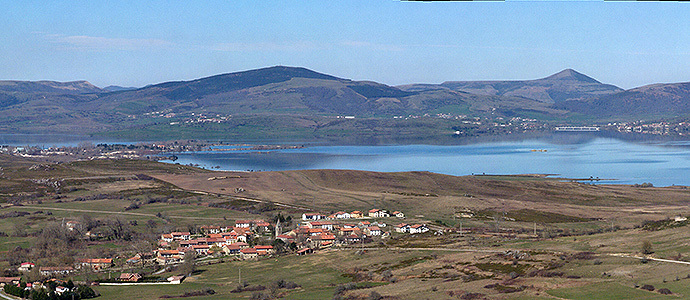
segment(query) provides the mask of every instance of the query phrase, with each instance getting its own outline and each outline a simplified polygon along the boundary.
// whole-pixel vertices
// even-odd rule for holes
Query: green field
[[[301,257],[291,253],[255,261],[235,261],[230,256],[210,259],[219,263],[207,265],[201,259],[195,273],[180,285],[142,286],[95,286],[104,299],[124,299],[136,294],[139,299],[154,299],[210,289],[216,294],[184,299],[245,299],[269,295],[289,299],[332,299],[338,290],[338,297],[365,298],[377,294],[395,299],[453,299],[472,297],[491,299],[644,299],[681,298],[690,294],[690,265],[615,256],[620,254],[641,256],[643,242],[650,241],[652,257],[690,262],[688,222],[676,222],[668,217],[690,212],[683,206],[690,194],[683,188],[639,188],[632,186],[594,186],[531,176],[474,176],[456,177],[425,172],[391,173],[321,170],[278,172],[212,172],[184,166],[125,160],[109,160],[51,164],[0,156],[3,170],[0,217],[0,267],[5,271],[28,259],[43,266],[70,265],[75,259],[89,257],[114,257],[116,266],[110,273],[75,273],[75,280],[107,278],[124,271],[152,273],[157,268],[125,265],[123,261],[140,251],[150,251],[160,234],[177,230],[192,231],[203,225],[231,225],[238,219],[272,219],[279,215],[293,217],[288,230],[296,227],[301,214],[311,208],[327,214],[339,210],[367,210],[374,207],[405,211],[407,219],[388,218],[372,219],[392,226],[400,222],[429,224],[433,231],[418,235],[394,233],[387,239],[376,239],[352,249],[342,246]],[[91,240],[81,238],[83,232],[65,233],[63,223],[75,220],[94,224],[92,231],[102,236]],[[262,285],[265,289],[235,293],[240,275],[249,289]],[[294,282],[299,288],[277,288],[279,282]],[[634,286],[653,285],[656,291],[645,291]],[[661,288],[668,288],[674,295],[659,294]],[[459,217],[460,212],[472,212],[472,218]],[[180,273],[174,270],[158,275],[164,277]],[[270,242],[268,235],[257,238],[262,242]],[[245,190],[240,194],[233,191],[238,185]],[[57,187],[50,182],[62,179]]]

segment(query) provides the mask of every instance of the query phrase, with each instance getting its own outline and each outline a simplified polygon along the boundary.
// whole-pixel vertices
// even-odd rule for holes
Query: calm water
[[[214,151],[178,154],[177,164],[198,164],[202,167],[218,170],[253,170],[258,171],[308,169],[350,169],[387,172],[400,171],[428,171],[450,175],[491,174],[523,174],[530,173],[557,174],[561,177],[576,178],[600,177],[603,183],[622,183],[629,184],[650,182],[657,186],[683,185],[690,186],[690,142],[642,143],[632,143],[610,138],[591,138],[583,140],[564,140],[555,139],[500,142],[453,146],[414,145],[392,146],[317,146],[300,149],[261,152],[243,151]],[[547,150],[544,152],[536,152],[531,150]]]

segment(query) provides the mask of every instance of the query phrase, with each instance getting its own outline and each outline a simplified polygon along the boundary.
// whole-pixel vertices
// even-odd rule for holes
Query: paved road
[[[438,251],[461,252],[470,252],[493,253],[501,253],[506,251],[504,250],[497,250],[475,249],[471,249],[449,248],[411,248],[389,247],[370,248],[364,247],[365,248],[352,247],[346,247],[348,248],[343,247],[338,249],[349,250],[365,250],[369,251],[374,250],[380,250],[403,251]]]
[[[609,254],[610,256],[621,257],[631,258],[640,259],[640,260],[645,259],[655,261],[665,262],[672,263],[690,265],[690,262],[673,260],[663,259],[644,257],[636,256],[624,254]]]
[[[19,300],[21,299],[13,296],[6,295],[4,292],[0,292],[0,297],[4,299],[11,300]]]

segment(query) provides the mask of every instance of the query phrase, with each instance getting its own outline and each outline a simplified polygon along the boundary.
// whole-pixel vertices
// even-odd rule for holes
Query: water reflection
[[[690,166],[690,147],[661,146],[643,143],[630,143],[615,139],[603,138],[584,139],[579,137],[572,139],[558,139],[558,144],[547,140],[529,140],[447,146],[428,145],[378,146],[321,146],[264,152],[241,151],[237,152],[211,152],[177,155],[181,164],[198,164],[203,167],[226,170],[284,170],[307,169],[350,169],[387,172],[406,171],[428,171],[452,175],[489,174],[524,174],[528,173],[559,174],[564,177],[581,178],[598,177],[602,179],[615,179],[617,183],[637,183],[650,182],[658,186],[679,185],[690,185],[690,180],[686,175]]]

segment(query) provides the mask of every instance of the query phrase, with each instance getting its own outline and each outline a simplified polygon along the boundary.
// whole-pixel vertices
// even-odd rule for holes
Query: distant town
[[[0,145],[0,154],[8,154],[51,162],[63,162],[79,160],[110,159],[176,160],[174,153],[179,153],[203,151],[266,151],[304,148],[304,145],[284,145],[280,144],[268,145],[244,144],[213,142],[197,140],[175,140],[177,141],[142,142],[126,144],[110,143],[103,143],[95,144],[87,142],[82,142],[75,146],[52,146],[48,143],[44,145],[30,145],[20,146]],[[460,125],[449,130],[449,136],[460,137],[504,136],[534,133],[567,132],[599,132],[615,134],[619,137],[641,138],[647,137],[665,137],[673,139],[683,139],[690,135],[690,121],[673,122],[669,121],[660,121],[654,122],[642,121],[619,122],[581,126],[575,126],[555,125],[534,119],[518,118],[505,119],[501,117],[493,119],[467,117],[467,115],[438,114],[418,116],[413,115],[392,117],[396,119],[437,118],[457,120]],[[232,117],[218,117],[210,118],[202,114],[184,122],[223,122]],[[157,112],[156,116],[165,117],[164,112]]]

